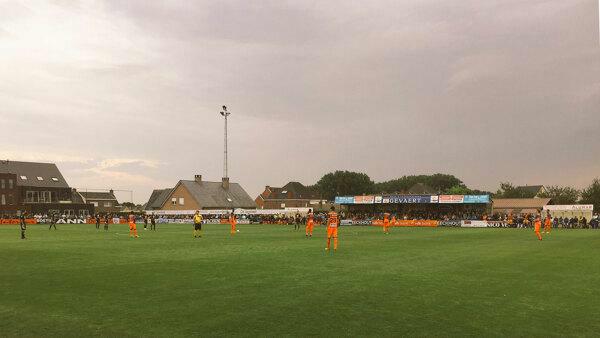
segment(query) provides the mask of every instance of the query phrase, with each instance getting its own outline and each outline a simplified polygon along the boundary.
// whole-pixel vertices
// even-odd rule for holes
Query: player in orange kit
[[[390,214],[386,212],[385,214],[384,212],[383,226],[383,230],[384,234],[389,234],[389,229],[390,223],[389,218]]]
[[[132,237],[138,238],[137,229],[137,227],[135,221],[135,216],[134,214],[130,214],[129,217],[129,236]]]
[[[231,227],[230,234],[232,234],[232,235],[236,233],[236,227],[237,221],[234,212],[232,211],[229,218],[229,222]]]
[[[332,206],[328,215],[327,226],[327,246],[325,250],[329,252],[330,248],[331,239],[333,236],[334,242],[334,251],[338,250],[337,249],[338,243],[338,231],[339,219],[338,215],[335,211],[335,208]]]
[[[545,233],[549,234],[551,230],[552,222],[552,220],[550,214],[547,214],[547,215],[544,222],[544,233],[547,234]]]
[[[540,233],[541,227],[541,219],[538,215],[538,217],[536,217],[534,224],[535,233],[539,240],[541,241],[542,239],[542,237]]]
[[[307,238],[312,237],[312,235],[314,227],[314,214],[312,211],[312,209],[309,209],[307,216],[307,222],[305,232],[306,232],[306,236]]]

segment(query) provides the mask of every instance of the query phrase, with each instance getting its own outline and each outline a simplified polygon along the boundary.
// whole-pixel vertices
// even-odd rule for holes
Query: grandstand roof
[[[529,210],[536,209],[534,210],[542,209],[544,205],[548,205],[551,201],[551,198],[513,198],[509,199],[493,199],[493,210],[501,210],[510,209],[516,212],[520,212],[527,209]]]
[[[55,164],[51,163],[23,162],[6,160],[8,161],[0,161],[0,173],[9,173],[17,175],[16,184],[19,186],[40,187],[47,188],[69,188],[69,186]]]

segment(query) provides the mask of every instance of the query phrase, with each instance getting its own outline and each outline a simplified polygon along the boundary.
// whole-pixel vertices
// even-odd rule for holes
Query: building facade
[[[326,200],[322,199],[317,191],[298,182],[289,182],[281,188],[266,186],[264,191],[254,200],[259,209],[274,209],[297,208],[311,208],[318,209],[323,205],[327,204]]]
[[[68,216],[86,216],[94,212],[93,205],[84,203],[74,194],[55,164],[45,163],[10,161],[0,161],[0,213],[12,216],[23,210],[33,214],[47,215],[52,214],[58,214]],[[3,194],[5,203],[1,204]],[[2,180],[4,180],[4,189],[2,189]]]
[[[252,199],[238,183],[230,183],[228,178],[223,178],[221,182],[203,181],[201,175],[195,175],[194,180],[180,180],[174,188],[170,189],[162,189],[154,190],[150,198],[146,204],[146,210],[212,210],[243,209],[256,209],[256,205]]]
[[[77,191],[76,193],[80,196],[84,203],[92,204],[96,213],[106,214],[107,213],[117,213],[121,211],[121,207],[112,189],[107,192],[99,192]]]

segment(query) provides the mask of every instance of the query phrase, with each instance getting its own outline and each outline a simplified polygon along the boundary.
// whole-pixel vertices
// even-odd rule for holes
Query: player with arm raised
[[[309,209],[309,211],[307,215],[307,223],[305,233],[306,231],[306,237],[309,238],[309,237],[312,238],[313,231],[314,227],[314,214],[312,211],[312,209]]]

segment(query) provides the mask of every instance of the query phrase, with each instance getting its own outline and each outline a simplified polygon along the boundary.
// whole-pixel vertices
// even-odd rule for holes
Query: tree
[[[335,196],[350,195],[359,195],[372,193],[374,188],[374,183],[367,174],[347,171],[334,171],[336,172],[326,174],[317,182],[316,186],[324,199],[333,200]]]
[[[459,179],[452,175],[439,173],[432,175],[416,175],[404,176],[400,178],[375,184],[374,191],[378,193],[393,193],[406,192],[416,184],[419,183],[426,184],[438,192],[445,193],[455,187],[459,187],[467,189],[463,182]]]
[[[594,204],[594,209],[597,213],[600,208],[600,180],[597,178],[593,180],[591,185],[581,191],[581,199],[580,204]]]
[[[445,191],[445,194],[454,195],[468,195],[473,194],[473,191],[465,186],[463,185],[456,185]]]
[[[577,189],[570,187],[550,186],[546,188],[545,192],[540,194],[539,197],[547,198],[551,198],[554,204],[559,204],[557,205],[565,204],[569,205],[571,204],[575,204],[579,198],[580,193]]]

